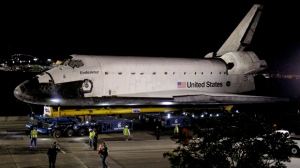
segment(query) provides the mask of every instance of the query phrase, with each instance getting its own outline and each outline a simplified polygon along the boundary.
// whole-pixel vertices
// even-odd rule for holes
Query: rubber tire
[[[299,153],[299,147],[297,146],[293,146],[292,145],[291,150],[292,155],[298,155]]]
[[[61,131],[57,130],[56,129],[53,133],[53,137],[56,138],[62,137],[61,136]]]
[[[80,136],[84,136],[86,134],[86,130],[84,128],[80,128],[78,131],[78,135]]]
[[[74,131],[72,129],[68,129],[66,132],[67,137],[72,137],[74,135]]]

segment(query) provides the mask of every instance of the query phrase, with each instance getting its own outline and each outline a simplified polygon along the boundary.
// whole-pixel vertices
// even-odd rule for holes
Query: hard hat
[[[124,126],[127,128],[128,126],[129,125]]]
[[[92,131],[91,127],[90,129],[89,127],[89,131]]]

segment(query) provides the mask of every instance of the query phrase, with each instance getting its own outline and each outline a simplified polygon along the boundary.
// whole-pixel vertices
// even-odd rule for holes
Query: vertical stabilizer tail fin
[[[236,28],[225,42],[217,52],[216,56],[220,56],[228,52],[241,51],[243,51],[246,47],[250,45],[253,36],[262,12],[263,6],[258,4],[255,4]]]

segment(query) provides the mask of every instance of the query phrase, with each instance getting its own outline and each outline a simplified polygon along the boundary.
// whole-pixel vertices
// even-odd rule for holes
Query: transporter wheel
[[[291,153],[294,155],[298,155],[299,153],[299,147],[297,146],[292,146],[291,149]]]
[[[66,134],[68,137],[72,137],[74,135],[74,131],[72,129],[68,129],[66,133]]]
[[[86,130],[84,128],[80,128],[78,131],[78,135],[80,136],[84,136],[86,134]]]
[[[56,138],[62,137],[61,136],[61,131],[57,130],[56,129],[53,133],[53,137]]]

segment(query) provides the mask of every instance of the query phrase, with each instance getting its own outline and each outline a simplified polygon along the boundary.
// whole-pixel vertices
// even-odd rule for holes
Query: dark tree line
[[[162,155],[169,160],[172,168],[272,168],[282,168],[286,167],[283,162],[290,162],[291,152],[290,153],[291,146],[295,144],[295,142],[288,138],[288,134],[277,133],[272,125],[268,124],[262,115],[252,115],[245,113],[235,114],[228,112],[219,117],[209,117],[190,128],[191,133],[181,133],[170,138],[180,145],[172,151],[166,152]]]

